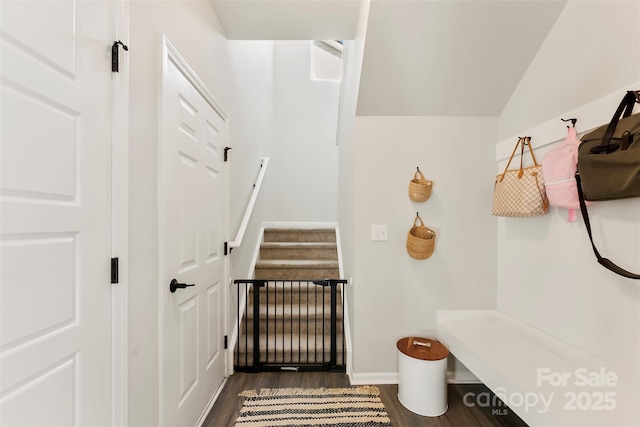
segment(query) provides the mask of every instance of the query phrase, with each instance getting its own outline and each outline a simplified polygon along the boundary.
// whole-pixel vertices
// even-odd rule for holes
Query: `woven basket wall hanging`
[[[414,224],[409,231],[406,244],[407,250],[410,256],[416,259],[422,260],[428,258],[433,254],[435,246],[436,233],[432,230],[425,226],[418,213],[417,212]]]
[[[414,175],[414,178],[410,181],[409,188],[409,196],[411,200],[417,202],[421,202],[425,201],[430,197],[432,188],[432,182],[425,179],[418,167]]]

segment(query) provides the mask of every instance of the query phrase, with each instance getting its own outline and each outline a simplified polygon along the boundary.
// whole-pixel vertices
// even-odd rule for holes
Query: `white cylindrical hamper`
[[[448,408],[447,399],[447,387],[446,378],[448,350],[439,341],[417,337],[409,337],[398,340],[397,345],[399,360],[399,373],[398,398],[401,404],[411,411],[419,415],[435,417],[444,414]]]

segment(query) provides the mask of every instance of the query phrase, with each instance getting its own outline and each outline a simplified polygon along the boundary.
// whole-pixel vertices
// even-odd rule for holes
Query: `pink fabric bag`
[[[573,222],[576,218],[576,211],[580,206],[575,177],[577,168],[578,146],[580,143],[576,136],[576,131],[575,127],[568,127],[567,137],[562,144],[548,152],[544,157],[542,161],[542,170],[547,194],[550,206],[568,209],[568,222]]]

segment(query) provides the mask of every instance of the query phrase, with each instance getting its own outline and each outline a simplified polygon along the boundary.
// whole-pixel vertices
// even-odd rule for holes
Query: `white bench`
[[[512,410],[530,426],[541,426],[610,425],[612,413],[611,406],[616,404],[615,386],[606,385],[586,386],[582,380],[612,382],[618,374],[604,368],[605,363],[570,345],[500,312],[492,310],[472,311],[455,310],[451,311],[437,311],[437,337],[459,361],[509,406],[496,407],[494,402],[488,402],[480,396],[465,396],[465,405],[490,405],[494,415],[498,416],[505,411]],[[592,410],[597,403],[604,408]]]

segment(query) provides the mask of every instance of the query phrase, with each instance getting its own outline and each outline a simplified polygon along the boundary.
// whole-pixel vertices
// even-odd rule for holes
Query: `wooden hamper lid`
[[[431,361],[444,359],[449,355],[449,351],[444,345],[437,341],[430,339],[418,337],[407,337],[397,341],[397,349],[404,354],[410,357],[422,360],[431,360]]]

